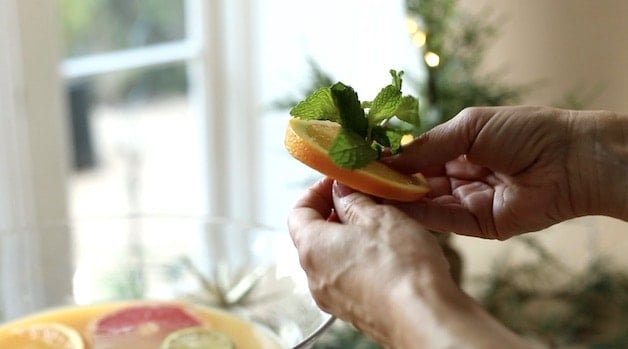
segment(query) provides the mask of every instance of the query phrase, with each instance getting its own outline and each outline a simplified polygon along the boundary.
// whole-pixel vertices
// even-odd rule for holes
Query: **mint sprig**
[[[329,87],[322,87],[297,104],[290,112],[293,117],[309,120],[327,120],[338,122],[341,126],[341,130],[335,138],[329,151],[329,155],[338,166],[351,169],[361,168],[378,159],[386,148],[394,154],[400,152],[402,137],[407,134],[414,134],[419,128],[420,124],[418,99],[410,95],[402,95],[402,79],[403,71],[390,70],[392,82],[380,90],[372,101],[360,101],[357,94],[352,87],[339,82]]]
[[[339,112],[335,104],[329,87],[325,87],[317,90],[308,96],[307,96],[305,100],[298,103],[291,111],[291,115],[298,115],[298,118],[308,120],[329,120],[339,122]]]

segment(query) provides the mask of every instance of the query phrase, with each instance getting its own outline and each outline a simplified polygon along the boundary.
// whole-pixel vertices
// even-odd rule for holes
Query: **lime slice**
[[[41,349],[85,349],[82,337],[77,331],[70,327],[59,323],[43,323],[14,329],[9,337],[4,340],[0,340],[0,347],[5,348],[18,348]]]
[[[170,334],[164,341],[161,346],[161,349],[234,349],[234,344],[230,337],[221,332],[202,327],[193,327],[176,331]]]

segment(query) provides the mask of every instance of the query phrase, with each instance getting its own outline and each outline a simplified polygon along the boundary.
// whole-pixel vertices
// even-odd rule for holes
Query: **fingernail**
[[[346,196],[356,191],[353,189],[336,181],[334,181],[333,190],[334,194],[339,197],[341,198]]]

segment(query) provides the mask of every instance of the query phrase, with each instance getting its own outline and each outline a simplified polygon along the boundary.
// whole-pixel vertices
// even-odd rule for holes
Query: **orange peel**
[[[328,152],[340,128],[339,124],[335,122],[322,120],[305,120],[293,117],[289,121],[284,140],[285,147],[292,156],[311,168],[356,190],[373,196],[385,199],[408,202],[417,200],[424,196],[429,190],[428,181],[419,173],[410,175],[399,172],[379,161],[372,162],[362,168],[356,169],[343,168],[334,163]]]

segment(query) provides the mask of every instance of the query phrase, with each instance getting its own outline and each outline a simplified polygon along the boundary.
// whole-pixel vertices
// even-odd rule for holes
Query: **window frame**
[[[213,1],[193,0],[184,0],[186,36],[183,40],[65,59],[61,65],[61,72],[65,80],[79,79],[94,75],[138,68],[149,68],[171,63],[185,63],[187,67],[190,104],[202,115],[200,137],[205,143],[203,155],[207,165],[205,175],[207,188],[201,188],[205,193],[205,211],[208,216],[220,216],[255,222],[259,221],[258,202],[259,191],[255,180],[258,167],[256,160],[258,134],[257,85],[254,70],[257,58],[253,33],[255,29],[254,2],[250,0],[217,0]]]
[[[2,240],[2,249],[19,260],[0,260],[0,271],[3,280],[12,280],[2,285],[3,316],[7,318],[28,312],[50,304],[61,304],[66,301],[71,285],[71,242],[69,236],[61,236],[57,239],[47,239],[41,230],[36,229],[42,222],[59,220],[67,216],[67,204],[65,180],[67,176],[66,126],[63,121],[64,109],[62,101],[61,82],[56,72],[59,56],[59,37],[49,34],[56,33],[58,16],[54,2],[3,0],[0,4],[0,22],[3,26],[0,41],[4,57],[0,69],[0,74],[5,82],[0,86],[0,103],[3,107],[0,117],[0,135],[3,145],[0,149],[0,233]],[[32,290],[27,295],[23,290]],[[23,228],[16,232],[16,227]]]
[[[0,150],[0,203],[0,234],[6,236],[13,227],[33,227],[51,221],[64,221],[70,219],[68,210],[69,138],[63,79],[88,74],[87,70],[80,70],[89,59],[98,60],[97,55],[62,62],[59,5],[57,1],[15,0],[0,0],[0,17],[3,28],[0,45],[7,54],[0,63],[0,75],[9,78],[0,87],[0,103],[2,110],[0,121],[0,134],[3,138]],[[208,187],[204,188],[207,204],[205,209],[207,216],[220,216],[257,222],[256,142],[257,128],[255,66],[253,31],[254,6],[252,0],[186,0],[187,28],[186,50],[171,59],[184,59],[188,62],[191,101],[203,117],[200,133],[205,143],[204,154],[207,164],[205,176]],[[70,235],[51,243],[39,232],[23,237],[30,248],[23,256],[30,269],[23,271],[24,283],[15,286],[15,290],[47,290],[34,296],[27,308],[5,308],[7,315],[24,313],[50,305],[65,303],[71,293],[72,243]],[[164,45],[116,53],[120,59],[126,54],[144,54],[170,47]],[[136,64],[161,64],[165,62],[141,62]]]

